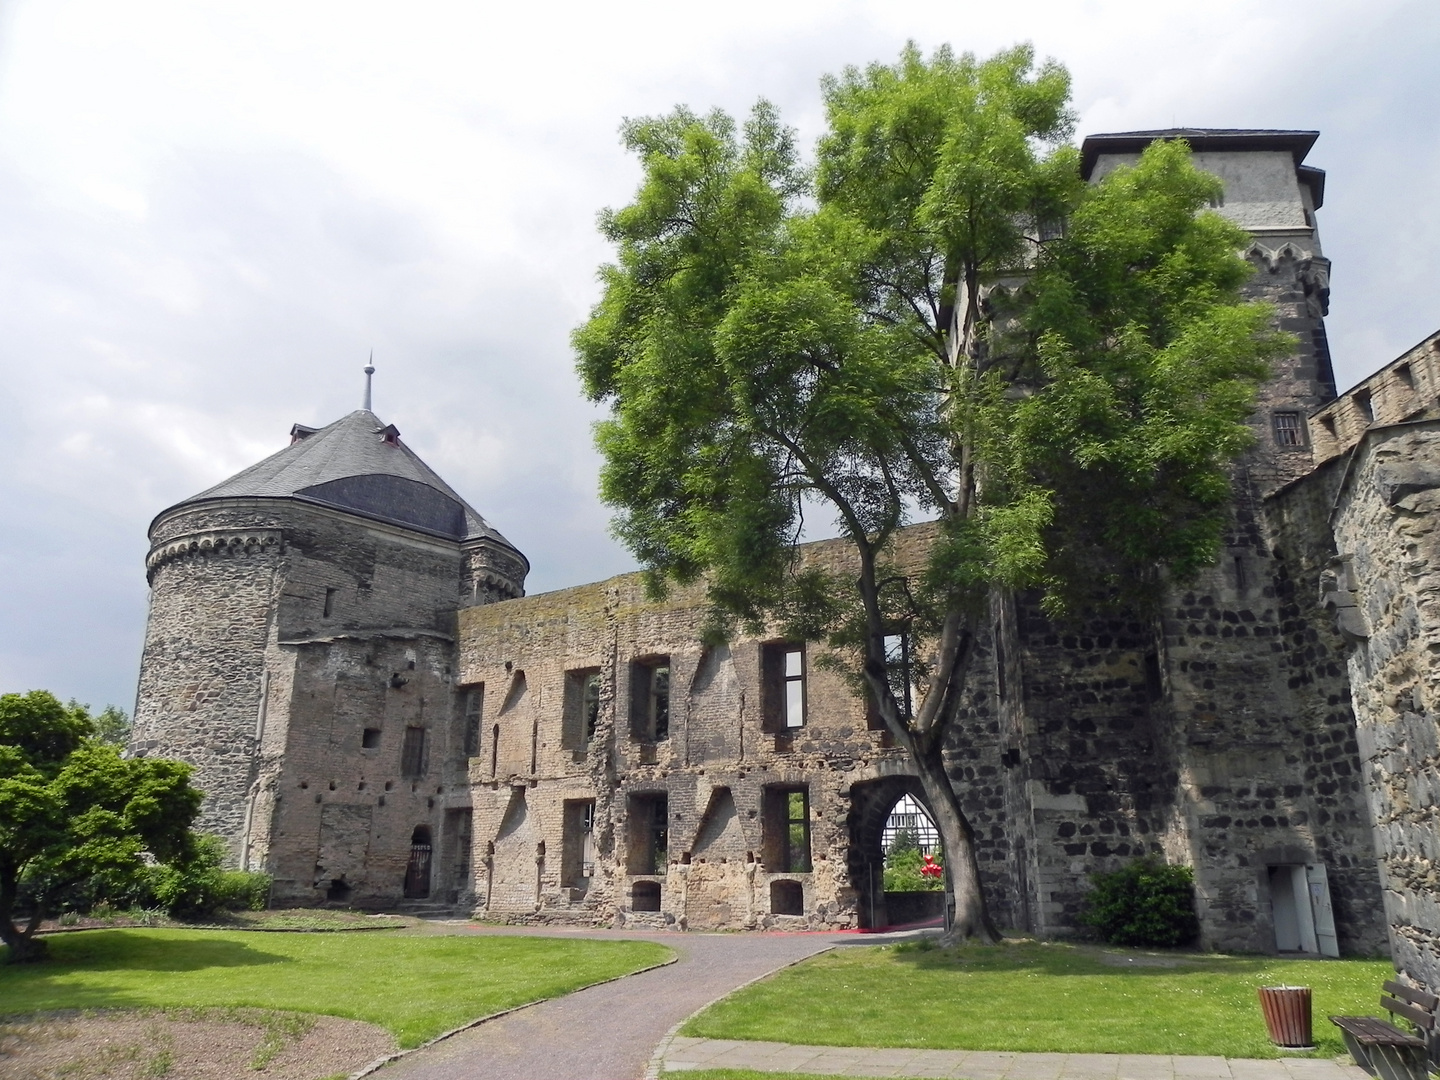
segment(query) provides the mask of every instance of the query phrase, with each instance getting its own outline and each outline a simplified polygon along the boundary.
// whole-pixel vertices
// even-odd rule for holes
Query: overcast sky
[[[375,411],[532,560],[531,593],[593,580],[634,566],[608,534],[589,429],[596,412],[578,397],[567,336],[596,298],[595,268],[610,255],[593,227],[597,209],[626,202],[639,176],[615,137],[621,118],[665,112],[678,103],[739,113],[766,96],[811,145],[820,125],[819,77],[848,65],[893,59],[907,39],[985,54],[1027,39],[1071,69],[1081,134],[1181,125],[1320,129],[1309,162],[1329,172],[1320,234],[1334,265],[1330,335],[1340,383],[1350,384],[1439,327],[1440,7],[1432,0],[932,3],[729,0],[725,3],[242,3],[0,2],[0,543],[0,692],[42,687],[95,704],[132,705],[146,606],[146,527],[155,514],[284,446],[291,423],[326,424],[359,405],[365,356],[376,354]]]

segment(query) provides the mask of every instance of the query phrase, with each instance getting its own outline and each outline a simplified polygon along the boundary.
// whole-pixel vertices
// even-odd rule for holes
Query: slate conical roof
[[[315,503],[456,540],[490,539],[519,552],[399,439],[399,432],[362,408],[319,430],[296,424],[289,446],[219,484],[173,506],[165,512],[206,501],[242,498],[291,498]]]

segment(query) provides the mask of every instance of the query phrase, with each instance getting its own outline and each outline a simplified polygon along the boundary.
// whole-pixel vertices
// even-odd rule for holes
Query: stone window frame
[[[802,874],[813,872],[814,859],[809,786],[804,784],[765,785],[762,792],[762,860],[769,873]]]
[[[565,670],[562,724],[562,747],[580,753],[588,752],[589,744],[594,740],[599,719],[602,684],[602,670],[598,665]]]
[[[632,876],[663,876],[667,871],[668,859],[669,791],[662,789],[627,792],[626,803],[626,872]]]
[[[808,651],[805,642],[782,640],[761,644],[762,696],[762,718],[763,730],[777,734],[792,733],[807,725],[808,717],[809,695],[809,674]],[[793,694],[798,689],[798,710]]]
[[[567,799],[563,801],[562,866],[562,887],[586,889],[595,875],[596,854],[595,850],[594,829],[596,800],[592,798],[580,799]]]
[[[634,659],[630,664],[631,733],[634,740],[644,743],[658,743],[670,738],[670,725],[672,697],[672,668],[670,654],[653,654]]]
[[[479,757],[482,753],[485,684],[481,682],[463,687],[463,742],[465,758],[470,759]]]
[[[414,724],[406,725],[401,752],[401,761],[400,768],[402,776],[410,779],[422,777],[428,772],[428,734],[425,726]]]
[[[1270,411],[1270,430],[1273,444],[1282,451],[1308,450],[1310,446],[1307,427],[1303,411],[1299,409],[1275,409]],[[1295,441],[1287,441],[1290,437]]]

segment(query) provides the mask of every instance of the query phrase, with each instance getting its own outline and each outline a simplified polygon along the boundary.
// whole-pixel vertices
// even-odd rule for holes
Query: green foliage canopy
[[[602,496],[617,509],[616,531],[657,578],[689,581],[706,572],[718,609],[756,623],[779,614],[811,638],[832,630],[860,598],[799,569],[793,547],[816,500],[832,506],[844,534],[880,552],[896,529],[918,516],[945,520],[948,541],[936,548],[928,596],[884,597],[896,618],[929,620],[992,584],[1045,587],[1062,607],[1077,583],[1125,587],[1154,582],[1162,567],[1183,578],[1212,560],[1228,504],[1227,462],[1246,445],[1254,388],[1286,339],[1268,331],[1268,309],[1240,301],[1245,233],[1204,208],[1219,182],[1193,168],[1183,142],[1160,143],[1098,184],[1082,185],[1069,135],[1068,76],[1019,47],[982,62],[942,50],[926,63],[912,47],[895,66],[874,65],[825,83],[829,129],[809,170],[772,106],[762,101],[742,129],[724,114],[675,113],[625,123],[624,140],[646,171],[634,204],[602,215],[602,232],[617,245],[618,263],[601,269],[604,297],[574,338],[586,394],[613,407],[596,432],[603,455]]]
[[[94,725],[83,705],[64,705],[46,691],[0,695],[0,939],[9,946],[11,961],[34,958],[44,952],[31,937],[53,895],[87,877],[120,882],[142,871],[146,855],[163,862],[187,857],[191,840],[190,825],[200,806],[201,794],[189,784],[190,766],[162,759],[124,759],[116,746],[96,738]],[[22,930],[12,921],[24,888],[32,909],[28,925]]]
[[[808,166],[772,106],[762,100],[742,127],[720,111],[626,121],[621,133],[644,170],[634,203],[600,217],[618,259],[601,270],[602,299],[573,338],[585,394],[611,408],[597,428],[603,499],[616,509],[615,530],[648,569],[653,589],[706,577],[719,638],[739,622],[752,632],[829,642],[899,744],[911,755],[946,846],[962,932],[985,922],[969,833],[939,755],[947,726],[959,712],[980,615],[992,587],[1040,588],[1052,614],[1098,602],[1135,606],[1155,603],[1166,579],[1187,578],[1214,559],[1228,511],[1230,461],[1250,443],[1247,421],[1259,380],[1291,340],[1270,330],[1270,309],[1241,299],[1247,234],[1206,209],[1220,182],[1194,168],[1183,141],[1160,142],[1093,185],[1080,182],[1066,71],[1022,45],[983,61],[941,49],[926,61],[912,45],[893,66],[877,64],[824,81],[827,127]],[[816,504],[827,505],[856,556],[857,573],[830,573],[806,562],[796,545]],[[882,640],[899,626],[916,638],[918,707],[891,676]],[[905,524],[928,517],[939,523],[924,572],[894,565],[894,537]]]

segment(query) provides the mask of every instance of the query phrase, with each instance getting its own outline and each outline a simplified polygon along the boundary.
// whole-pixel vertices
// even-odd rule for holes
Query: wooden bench
[[[1401,1016],[1415,1024],[1420,1033],[1406,1031],[1375,1017],[1333,1017],[1328,1018],[1340,1028],[1347,1048],[1358,1065],[1371,1075],[1386,1080],[1426,1080],[1434,1067],[1432,1055],[1440,1046],[1433,1046],[1436,1024],[1437,997],[1394,981],[1388,981],[1383,984],[1380,1006],[1391,1014]]]

